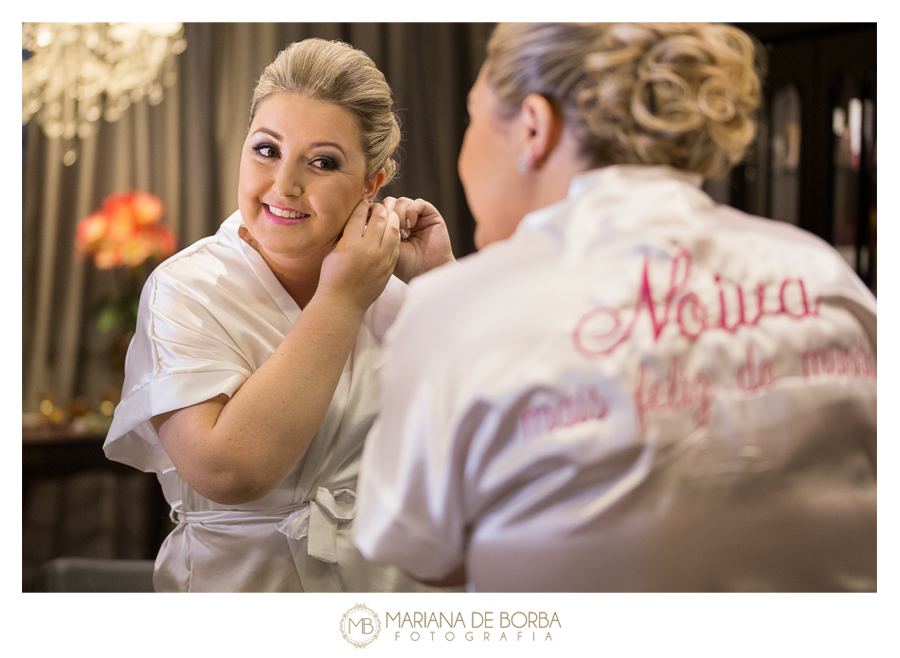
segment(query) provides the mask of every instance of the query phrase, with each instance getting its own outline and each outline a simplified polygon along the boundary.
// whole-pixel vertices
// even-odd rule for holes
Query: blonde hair
[[[487,80],[511,116],[518,112],[525,97],[534,92],[549,98],[581,144],[581,152],[597,166],[612,164],[663,164],[717,178],[726,175],[744,156],[756,133],[755,113],[760,101],[761,87],[758,71],[764,64],[762,52],[744,32],[728,25],[704,24],[500,24],[493,33],[487,49]]]
[[[311,38],[290,45],[280,52],[274,61],[266,67],[256,86],[251,104],[251,124],[262,102],[271,94],[278,92],[295,93],[311,99],[333,103],[350,111],[358,118],[361,147],[366,160],[366,180],[383,168],[385,172],[385,185],[395,177],[398,167],[395,155],[401,137],[398,118],[394,112],[391,90],[382,73],[365,53],[342,42]]]

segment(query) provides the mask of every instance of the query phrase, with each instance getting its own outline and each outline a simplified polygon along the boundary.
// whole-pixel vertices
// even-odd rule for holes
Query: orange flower
[[[96,211],[84,219],[78,224],[76,234],[76,243],[78,250],[82,253],[89,251],[96,246],[105,235],[107,231],[107,217],[100,211]]]
[[[131,221],[132,212],[131,208],[132,204],[131,199],[133,195],[132,191],[115,194],[110,196],[104,201],[102,211],[113,220]]]
[[[175,252],[177,245],[176,236],[166,227],[158,223],[164,208],[162,202],[153,194],[137,191],[128,191],[109,196],[104,202],[101,210],[93,213],[79,222],[76,232],[76,245],[81,253],[93,256],[95,264],[99,269],[110,269],[122,266],[137,267],[151,257],[167,257]]]
[[[123,264],[132,267],[140,266],[151,254],[152,250],[150,244],[139,235],[137,239],[128,241],[123,244],[121,248],[121,255]]]
[[[94,254],[94,261],[95,265],[98,269],[105,270],[113,269],[122,265],[123,263],[121,248],[105,240],[100,249]]]
[[[128,213],[120,209],[116,209],[115,214],[109,215],[109,239],[120,244],[133,239],[137,228]]]
[[[163,214],[163,203],[154,195],[143,192],[135,192],[132,201],[132,206],[135,218],[138,224],[152,224],[157,222]]]

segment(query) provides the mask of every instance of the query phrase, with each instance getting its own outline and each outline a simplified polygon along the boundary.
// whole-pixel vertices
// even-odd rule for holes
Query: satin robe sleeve
[[[104,448],[108,457],[146,471],[160,472],[172,466],[149,420],[154,416],[196,404],[223,394],[232,396],[253,372],[235,338],[246,328],[241,325],[241,316],[228,311],[221,298],[228,294],[212,287],[201,277],[195,280],[184,276],[173,277],[166,269],[160,268],[149,279],[142,292],[136,331],[126,357],[126,376],[121,401],[118,406]]]

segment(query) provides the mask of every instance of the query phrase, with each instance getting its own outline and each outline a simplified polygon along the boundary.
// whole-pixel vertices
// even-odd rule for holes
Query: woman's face
[[[517,158],[521,154],[516,122],[503,118],[500,113],[501,106],[485,77],[485,67],[483,67],[468,96],[467,103],[469,119],[458,161],[458,172],[465,191],[467,202],[476,222],[475,244],[480,249],[493,242],[509,238],[528,209],[521,204],[523,178],[517,171]]]
[[[331,103],[309,99],[296,94],[280,92],[267,97],[259,106],[244,144],[240,166],[239,207],[245,226],[268,262],[327,256],[353,210],[362,198],[374,198],[383,176],[365,177],[366,162],[361,148],[357,120],[349,110]]]

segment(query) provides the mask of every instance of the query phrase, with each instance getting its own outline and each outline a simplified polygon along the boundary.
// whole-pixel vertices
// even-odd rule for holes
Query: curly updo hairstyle
[[[392,94],[384,76],[365,53],[342,42],[311,38],[288,45],[263,72],[254,91],[251,107],[251,124],[262,102],[272,93],[281,92],[295,93],[310,99],[332,103],[345,108],[358,118],[361,147],[366,160],[366,180],[385,168],[385,185],[396,176],[398,165],[395,156],[401,137],[398,118],[394,112]]]
[[[615,164],[668,165],[710,178],[723,177],[742,159],[756,134],[755,114],[760,102],[761,86],[758,72],[764,65],[763,55],[748,35],[735,27],[713,24],[501,24],[495,29],[487,48],[486,79],[511,117],[517,113],[525,97],[533,92],[547,97],[573,131],[583,154],[596,166]]]

